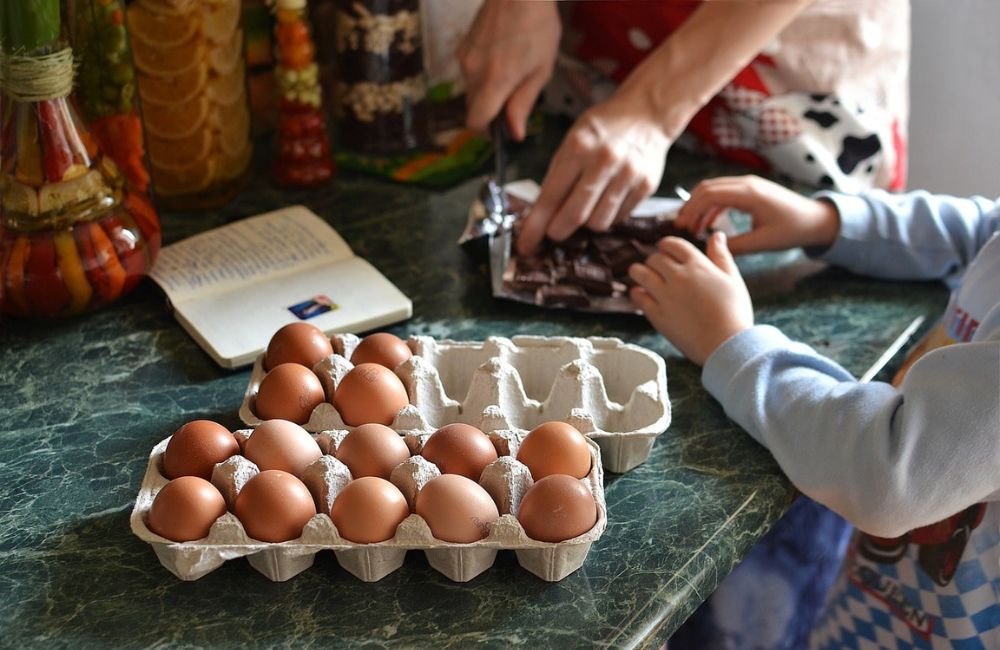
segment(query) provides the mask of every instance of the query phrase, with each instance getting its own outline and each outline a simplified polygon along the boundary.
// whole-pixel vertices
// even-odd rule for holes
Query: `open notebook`
[[[189,238],[162,249],[150,275],[164,290],[173,306],[177,320],[220,366],[234,368],[251,363],[265,348],[272,333],[289,322],[306,321],[328,333],[363,331],[406,319],[412,315],[412,302],[367,261],[356,256],[340,235],[316,215],[303,206],[291,206],[280,210],[252,217]]]

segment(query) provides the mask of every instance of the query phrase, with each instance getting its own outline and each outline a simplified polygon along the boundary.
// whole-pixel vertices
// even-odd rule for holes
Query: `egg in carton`
[[[376,582],[402,566],[407,550],[423,550],[430,566],[455,582],[469,581],[492,566],[499,550],[514,550],[521,566],[545,581],[558,581],[581,567],[591,547],[606,529],[607,519],[600,448],[590,439],[591,471],[582,481],[595,498],[598,519],[591,529],[574,538],[559,542],[542,542],[529,538],[516,516],[523,496],[534,483],[528,468],[515,458],[527,430],[497,429],[494,425],[507,421],[495,405],[484,410],[479,428],[487,432],[497,451],[499,458],[485,468],[479,482],[496,503],[500,516],[485,539],[470,543],[453,543],[435,539],[426,521],[414,512],[415,495],[426,483],[442,474],[437,467],[418,454],[431,433],[405,433],[403,437],[412,455],[393,470],[390,480],[404,495],[412,513],[399,525],[393,539],[364,545],[343,538],[328,515],[339,492],[353,479],[348,468],[333,455],[348,432],[342,429],[313,434],[324,455],[308,466],[300,477],[312,494],[318,513],[307,523],[300,538],[274,544],[251,539],[233,512],[235,500],[243,486],[260,472],[255,464],[240,455],[216,465],[211,481],[224,496],[229,510],[213,524],[206,539],[176,543],[149,530],[146,519],[156,494],[168,481],[160,468],[169,437],[154,446],[130,520],[133,533],[151,545],[162,565],[182,580],[197,580],[233,558],[245,557],[252,566],[272,581],[285,581],[312,566],[316,552],[332,549],[341,567],[365,582]],[[242,446],[254,431],[242,430],[235,433]]]
[[[505,420],[496,429],[531,429],[544,421],[563,420],[600,445],[605,469],[621,474],[646,461],[656,437],[670,426],[671,414],[663,357],[641,347],[608,337],[551,337],[539,336],[491,337],[483,341],[454,341],[414,335],[407,343],[414,355],[394,370],[406,388],[410,404],[399,411],[390,427],[397,431],[431,431],[451,422],[473,424],[486,407],[498,406]],[[312,367],[323,385],[327,400],[316,407],[303,427],[312,432],[349,428],[331,402],[340,380],[354,367],[349,360],[361,339],[348,333],[333,336],[335,353]],[[254,400],[264,372],[263,355],[256,360],[240,411],[242,421],[252,427],[262,422],[254,413]]]

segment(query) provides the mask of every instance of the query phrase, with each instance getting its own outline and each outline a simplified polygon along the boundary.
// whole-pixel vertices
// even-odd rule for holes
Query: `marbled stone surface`
[[[376,584],[362,584],[339,567],[332,553],[319,553],[314,567],[285,583],[270,583],[242,560],[231,561],[197,582],[181,583],[159,565],[151,549],[130,533],[128,518],[151,447],[187,420],[207,417],[236,428],[237,410],[250,371],[229,372],[217,368],[172,318],[158,289],[146,280],[135,293],[104,311],[62,323],[0,323],[0,646],[57,648],[238,646],[323,647],[344,645],[466,647],[470,645],[552,647],[657,645],[684,620],[783,512],[792,491],[769,455],[729,421],[700,385],[699,372],[637,317],[581,315],[492,300],[486,275],[454,245],[479,181],[439,194],[344,174],[327,192],[279,192],[261,175],[235,203],[218,213],[163,216],[168,242],[236,218],[299,202],[309,205],[414,300],[414,318],[391,329],[396,333],[478,340],[488,335],[555,334],[616,336],[653,349],[666,357],[674,419],[645,464],[624,476],[607,476],[608,527],[581,570],[558,583],[545,583],[520,569],[512,552],[501,552],[494,567],[467,584],[454,584],[432,570],[421,553],[411,552],[403,568]],[[947,292],[938,284],[892,284],[853,277],[784,255],[744,260],[759,319],[812,344],[860,375],[916,316],[937,314],[944,306]],[[734,169],[672,152],[664,189]],[[541,176],[554,136],[548,133],[541,148],[515,154],[523,175]]]

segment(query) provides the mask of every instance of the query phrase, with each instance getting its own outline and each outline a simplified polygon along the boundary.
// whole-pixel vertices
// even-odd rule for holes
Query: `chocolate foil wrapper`
[[[513,246],[516,237],[518,222],[537,197],[539,188],[533,181],[518,181],[505,185],[509,210],[502,225],[479,240],[488,245],[492,290],[494,297],[545,307],[597,313],[641,313],[629,299],[628,292],[632,284],[626,272],[632,263],[642,261],[655,251],[655,243],[664,236],[673,235],[691,239],[688,233],[677,230],[672,223],[683,200],[654,196],[640,204],[630,217],[614,226],[608,233],[595,233],[582,229],[563,242],[544,242],[537,254],[529,258],[518,257]],[[725,217],[721,230],[731,231],[731,225]],[[701,249],[704,241],[692,240]]]

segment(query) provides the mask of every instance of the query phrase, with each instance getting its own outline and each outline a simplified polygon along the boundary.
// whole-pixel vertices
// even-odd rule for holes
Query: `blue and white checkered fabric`
[[[1000,649],[1000,506],[991,503],[982,522],[972,533],[953,578],[944,587],[936,584],[918,562],[919,547],[911,544],[902,558],[891,564],[873,563],[855,551],[849,554],[844,573],[833,588],[827,606],[814,631],[811,646],[823,650],[935,649],[946,648],[985,650]]]

